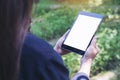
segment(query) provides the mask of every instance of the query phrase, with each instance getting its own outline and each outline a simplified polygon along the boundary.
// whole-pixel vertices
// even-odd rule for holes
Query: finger
[[[63,38],[65,38],[68,34],[70,32],[70,28],[68,31],[64,33]]]
[[[100,47],[99,49],[98,44],[96,44],[96,48],[99,54],[100,51]]]
[[[96,43],[97,41],[95,36],[92,40],[91,45],[92,46],[96,46]]]
[[[100,38],[99,37],[95,35],[94,38],[96,39]]]
[[[94,38],[95,42],[94,40],[95,44],[94,42],[95,46],[95,47],[99,53],[100,49],[98,46],[97,41],[98,37],[96,35]]]
[[[59,44],[61,46],[64,40],[68,34],[70,30],[69,30],[65,33],[64,34],[59,40],[58,40],[56,44]]]

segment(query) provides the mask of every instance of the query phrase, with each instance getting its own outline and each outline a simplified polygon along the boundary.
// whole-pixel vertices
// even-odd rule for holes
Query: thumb
[[[70,31],[70,28],[67,32],[66,31],[62,37],[64,40],[66,38]]]

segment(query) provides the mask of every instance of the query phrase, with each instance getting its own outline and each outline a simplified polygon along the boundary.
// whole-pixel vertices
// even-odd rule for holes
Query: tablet
[[[70,30],[70,31],[65,39],[62,44],[62,48],[75,52],[79,54],[84,55],[84,54],[88,47],[91,41],[97,30],[103,19],[103,15],[94,13],[87,12],[81,11],[83,12],[80,12],[75,21],[73,25]]]

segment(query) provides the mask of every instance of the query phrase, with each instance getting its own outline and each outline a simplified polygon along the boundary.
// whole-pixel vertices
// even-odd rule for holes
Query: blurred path
[[[93,77],[93,78],[90,79],[92,80],[114,80],[115,76],[116,77],[114,72],[110,71],[107,72],[98,74],[98,75]]]

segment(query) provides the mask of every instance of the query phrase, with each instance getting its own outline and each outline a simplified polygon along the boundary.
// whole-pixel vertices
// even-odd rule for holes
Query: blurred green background
[[[101,14],[105,16],[104,20],[96,34],[98,38],[98,44],[100,48],[100,52],[99,54],[94,61],[93,64],[91,71],[91,76],[92,80],[99,80],[93,77],[96,77],[94,76],[100,77],[103,76],[104,78],[105,74],[107,74],[107,76],[109,76],[111,75],[106,73],[111,71],[109,72],[115,75],[110,79],[108,79],[108,80],[120,80],[120,68],[119,70],[120,64],[120,21],[120,0],[39,0],[41,1],[36,4],[34,4],[34,7],[32,13],[32,23],[31,32],[39,37],[44,39],[51,43],[54,47],[54,43],[55,44],[57,39],[65,33],[72,25],[77,16],[80,11],[85,11],[97,13]],[[71,53],[63,56],[63,59],[66,65],[69,69],[70,73],[70,77],[72,77],[78,70],[80,66],[80,60],[81,56],[75,53]],[[107,79],[101,79],[102,80],[107,80]]]

